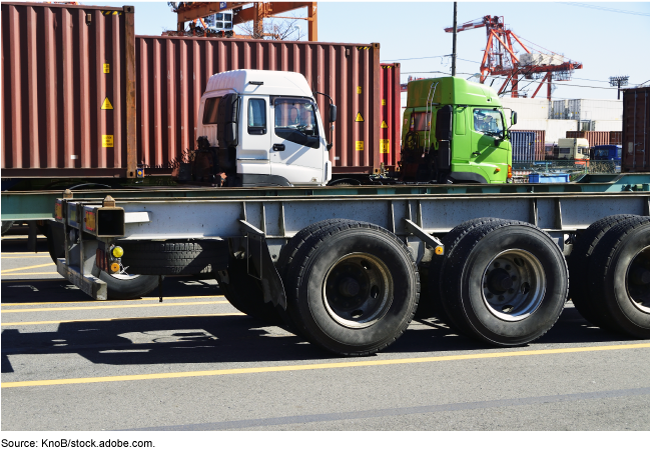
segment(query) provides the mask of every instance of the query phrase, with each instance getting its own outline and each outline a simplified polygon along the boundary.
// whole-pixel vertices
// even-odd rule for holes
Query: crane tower
[[[503,16],[487,16],[457,26],[457,32],[486,27],[487,42],[480,68],[480,82],[484,83],[488,76],[506,76],[505,80],[498,92],[504,94],[508,85],[512,86],[510,92],[512,97],[519,97],[519,86],[520,78],[534,80],[541,80],[539,85],[531,97],[534,98],[545,83],[547,84],[547,98],[551,100],[552,81],[570,81],[574,69],[582,69],[582,64],[568,59],[561,55],[553,53],[532,52],[513,31],[506,28]],[[453,32],[453,27],[447,27],[445,32]],[[515,48],[516,43],[521,47],[523,53]]]

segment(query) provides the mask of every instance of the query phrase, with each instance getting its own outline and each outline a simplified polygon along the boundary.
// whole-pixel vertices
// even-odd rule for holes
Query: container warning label
[[[358,151],[364,151],[364,141],[356,141],[355,146],[355,150]]]
[[[388,139],[380,139],[380,153],[385,154],[389,154],[390,152],[390,140]]]
[[[355,120],[357,122],[363,122],[364,120],[360,113],[358,113]]]
[[[112,148],[114,146],[114,142],[113,135],[102,135],[102,147],[107,148],[105,147],[110,147]]]
[[[381,105],[384,106],[388,105],[387,104],[386,99],[382,99],[381,101]]]
[[[387,123],[384,119],[384,121],[382,121],[381,128],[383,128],[387,129],[388,127]]]
[[[107,74],[110,73],[110,64],[103,64],[103,73]]]
[[[362,94],[362,88],[363,87],[359,86],[357,88],[357,94]]]
[[[109,97],[106,97],[102,104],[100,109],[103,110],[113,110],[113,107],[108,98]]]

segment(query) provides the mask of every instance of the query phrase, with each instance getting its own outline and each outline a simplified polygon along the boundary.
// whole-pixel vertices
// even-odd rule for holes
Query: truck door
[[[269,157],[271,144],[271,131],[268,126],[268,97],[248,97],[245,99],[242,130],[242,141],[238,147],[237,156],[237,172],[241,174],[270,175],[270,161]]]
[[[271,174],[286,178],[293,185],[308,184],[318,184],[323,183],[325,158],[321,142],[322,131],[317,120],[317,108],[312,100],[301,98],[279,97],[274,99],[272,108],[274,128],[271,134],[271,150],[270,154],[271,168]]]
[[[508,170],[508,152],[505,147],[501,148],[500,144],[504,138],[504,127],[503,116],[499,110],[487,108],[473,108],[472,115],[472,152],[469,159],[471,165],[482,165],[481,170],[486,176],[487,182],[505,182]],[[494,165],[500,170],[495,173]]]

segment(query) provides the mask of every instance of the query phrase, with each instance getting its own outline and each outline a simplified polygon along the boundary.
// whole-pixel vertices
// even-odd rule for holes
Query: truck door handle
[[[273,146],[273,150],[276,151],[284,151],[285,149],[285,145],[283,144],[274,144]]]

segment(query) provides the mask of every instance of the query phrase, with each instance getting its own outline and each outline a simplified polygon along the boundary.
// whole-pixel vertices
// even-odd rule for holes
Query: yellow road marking
[[[56,311],[90,310],[99,309],[109,309],[132,308],[159,307],[168,306],[187,306],[198,305],[219,304],[230,303],[227,301],[203,301],[201,302],[166,303],[139,304],[137,305],[114,305],[75,307],[64,307],[42,308],[18,309],[1,310],[2,314],[10,313],[33,312]]]
[[[159,297],[142,297],[144,298],[125,300],[93,300],[91,299],[84,301],[56,302],[21,303],[2,303],[1,306],[24,306],[47,305],[65,304],[82,303],[110,303],[123,302],[144,301],[159,300]],[[166,300],[191,299],[212,298],[224,298],[224,295],[209,295],[207,296],[192,296],[170,297],[162,297]]]
[[[650,348],[650,343],[645,344],[636,344],[573,348],[523,351],[511,351],[494,353],[472,354],[402,359],[371,361],[358,361],[333,363],[244,368],[168,373],[99,377],[26,381],[18,382],[8,382],[0,384],[2,388],[75,384],[162,379],[194,377],[243,374],[295,371],[377,366],[463,360],[540,355],[617,350],[629,349]]]
[[[47,255],[37,255],[33,256],[25,256],[15,257],[11,256],[9,257],[2,256],[1,259],[18,259],[37,258],[48,258],[51,256]]]
[[[245,314],[237,312],[239,313],[229,313],[207,314],[185,315],[180,316],[176,315],[168,316],[159,316],[127,317],[94,319],[57,320],[49,321],[26,322],[1,323],[0,326],[11,326],[32,325],[55,324],[67,323],[84,322],[105,322],[110,321],[133,320],[167,319],[191,318],[196,317],[212,317],[235,316],[244,316]]]
[[[5,276],[14,276],[35,275],[41,275],[58,274],[58,272],[47,272],[27,273],[6,273],[2,272],[0,275]],[[43,281],[41,280],[33,280],[36,281]],[[66,278],[62,278],[60,279],[64,279]]]
[[[6,273],[13,272],[35,268],[50,266],[54,264],[55,263],[51,262],[50,263],[38,265],[29,266],[25,267],[10,269],[4,270],[0,272],[0,275],[4,275]]]

